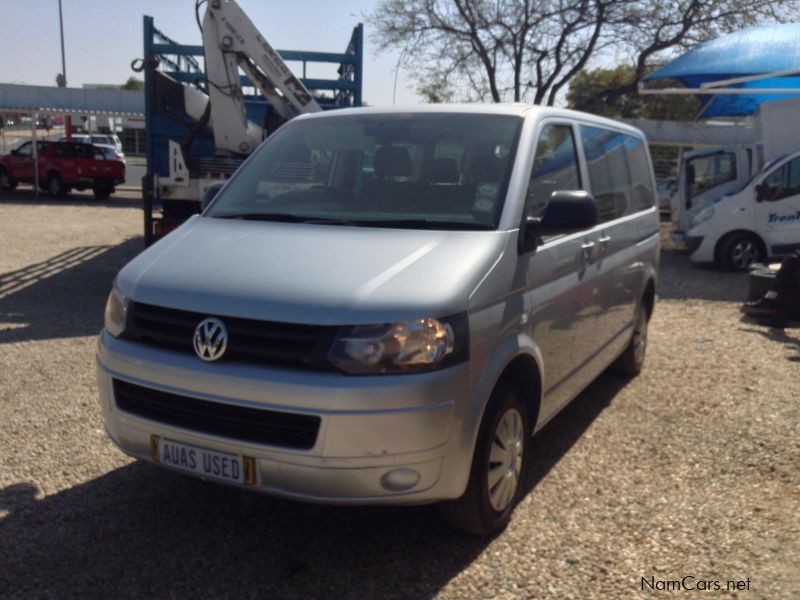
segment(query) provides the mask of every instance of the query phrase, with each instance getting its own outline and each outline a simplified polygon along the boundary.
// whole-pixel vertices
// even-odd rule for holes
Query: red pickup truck
[[[114,192],[114,186],[125,181],[125,165],[122,161],[105,159],[101,151],[90,144],[66,142],[37,141],[39,187],[49,191],[53,196],[60,197],[65,195],[72,189],[83,190],[92,188],[96,199],[105,200]],[[20,183],[34,184],[33,142],[26,142],[8,155],[0,156],[0,189],[12,190]]]

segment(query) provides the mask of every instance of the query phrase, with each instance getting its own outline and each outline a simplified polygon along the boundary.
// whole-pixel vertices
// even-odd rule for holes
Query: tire
[[[113,186],[106,184],[101,185],[93,186],[93,192],[95,199],[100,200],[106,200],[110,197],[114,190]]]
[[[17,186],[17,182],[12,179],[5,168],[0,168],[0,190],[10,191],[14,190]]]
[[[752,264],[758,262],[763,262],[766,258],[766,253],[763,245],[760,239],[753,234],[745,232],[740,232],[733,234],[723,241],[720,247],[718,257],[719,263],[725,270],[732,271],[747,271]]]
[[[521,393],[516,387],[500,381],[493,392],[482,421],[472,462],[469,480],[465,493],[458,499],[441,503],[439,507],[443,517],[454,528],[472,534],[485,536],[498,533],[506,527],[520,495],[530,436],[529,421]],[[491,479],[495,479],[494,486],[490,485]]]
[[[767,267],[755,269],[751,269],[749,275],[748,296],[748,300],[753,301],[757,300],[762,297],[770,290],[775,278],[777,272]]]
[[[639,375],[643,367],[647,345],[647,333],[649,317],[646,305],[641,301],[636,310],[634,324],[634,328],[630,342],[628,346],[612,365],[612,370],[621,375],[628,377],[635,377]]]
[[[50,194],[55,197],[64,197],[67,193],[67,188],[62,184],[60,176],[56,173],[49,173],[47,180],[47,188]]]

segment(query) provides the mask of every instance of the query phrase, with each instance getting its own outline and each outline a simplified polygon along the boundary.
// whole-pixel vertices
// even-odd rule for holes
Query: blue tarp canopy
[[[675,79],[699,95],[704,106],[701,117],[740,116],[753,114],[761,103],[800,96],[800,23],[754,26],[701,44],[644,78],[644,82],[668,79]],[[710,94],[708,86],[722,90],[753,90],[753,94],[733,91],[726,94]],[[776,90],[787,89],[787,93],[759,93],[758,90]],[[724,83],[730,79],[753,78],[749,81]],[[651,93],[660,93],[654,89]]]

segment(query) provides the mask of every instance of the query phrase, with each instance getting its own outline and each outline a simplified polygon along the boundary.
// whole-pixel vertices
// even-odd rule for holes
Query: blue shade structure
[[[703,105],[702,118],[752,115],[762,103],[800,96],[800,23],[760,25],[744,29],[701,44],[644,78],[644,82],[673,79],[686,86],[686,93],[698,93]],[[709,93],[710,88],[729,91],[725,94]],[[654,89],[648,93],[660,93]]]

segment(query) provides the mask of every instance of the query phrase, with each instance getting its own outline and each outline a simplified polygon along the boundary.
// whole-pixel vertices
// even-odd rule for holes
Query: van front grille
[[[207,314],[173,309],[132,301],[129,306],[124,337],[130,340],[185,352],[193,352],[193,337],[195,329],[200,322],[209,317],[216,317],[225,324],[229,338],[225,354],[220,360],[228,358],[252,362],[322,369],[332,369],[327,360],[328,351],[338,331],[339,327],[274,322]]]
[[[161,391],[114,379],[113,388],[116,405],[122,411],[140,417],[194,431],[242,441],[295,449],[311,449],[316,442],[321,420],[319,416],[260,409],[209,401]]]

